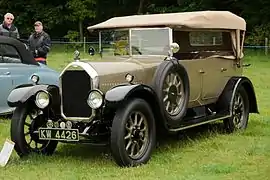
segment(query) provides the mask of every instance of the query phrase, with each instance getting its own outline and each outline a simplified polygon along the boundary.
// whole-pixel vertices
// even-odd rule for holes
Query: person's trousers
[[[37,61],[37,62],[47,65],[47,62],[45,61]]]
[[[36,61],[43,64],[47,65],[46,58],[40,57],[38,57],[34,59],[36,60]]]

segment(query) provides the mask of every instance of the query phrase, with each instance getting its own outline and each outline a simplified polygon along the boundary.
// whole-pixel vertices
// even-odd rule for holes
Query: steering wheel
[[[138,54],[142,55],[142,54],[138,47],[134,46],[132,46],[132,50],[135,50]]]

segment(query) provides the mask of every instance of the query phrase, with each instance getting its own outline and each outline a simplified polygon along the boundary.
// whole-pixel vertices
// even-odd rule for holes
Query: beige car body
[[[88,27],[88,31],[98,30],[100,31],[110,29],[131,29],[139,27],[143,29],[151,28],[166,27],[171,28],[172,34],[170,41],[180,43],[180,51],[179,49],[180,58],[179,63],[185,67],[188,73],[190,85],[190,94],[189,107],[199,106],[216,102],[229,79],[234,76],[239,76],[243,73],[241,66],[243,54],[243,44],[246,25],[245,21],[241,18],[229,12],[223,11],[203,11],[201,12],[191,12],[164,14],[144,15],[138,15],[122,17],[116,17],[102,23]],[[95,70],[99,77],[99,89],[104,93],[115,86],[126,82],[125,75],[128,73],[134,75],[134,83],[144,84],[150,86],[152,82],[155,71],[159,64],[164,60],[165,56],[141,55],[131,55],[130,57],[122,58],[120,56],[118,60],[99,60],[96,62],[88,62]],[[181,41],[185,43],[189,42],[188,32],[222,32],[227,34],[230,39],[223,39],[224,42],[227,42],[227,46],[230,47],[230,51],[224,51],[220,52],[216,51],[214,46],[210,55],[200,55],[195,58],[181,59],[182,49],[192,51],[181,45]]]
[[[117,164],[121,166],[136,166],[148,162],[155,147],[158,135],[162,138],[169,132],[173,133],[205,124],[223,120],[224,130],[230,132],[246,129],[250,113],[259,113],[254,88],[249,78],[242,75],[243,63],[243,46],[246,24],[243,19],[229,12],[221,11],[203,11],[199,12],[192,12],[116,17],[88,28],[89,31],[95,30],[99,31],[99,54],[94,56],[94,60],[79,60],[79,52],[75,51],[75,61],[67,65],[60,75],[59,80],[59,86],[37,84],[20,87],[13,90],[8,99],[9,106],[16,107],[11,126],[11,136],[16,145],[17,154],[24,155],[38,151],[37,144],[34,150],[28,151],[29,145],[33,140],[37,143],[43,142],[42,148],[39,152],[45,154],[52,154],[56,147],[58,141],[95,144],[102,145],[110,145],[112,155]],[[28,126],[31,142],[27,144],[24,130]],[[27,115],[35,116],[30,125],[25,122]],[[94,55],[95,49],[90,47],[89,54]]]

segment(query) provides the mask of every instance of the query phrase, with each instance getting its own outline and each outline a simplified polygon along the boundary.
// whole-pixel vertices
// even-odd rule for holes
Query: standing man
[[[47,63],[46,61],[48,52],[50,51],[51,43],[51,41],[49,35],[45,32],[43,30],[43,26],[41,22],[39,21],[38,21],[34,23],[35,31],[35,32],[31,34],[28,40],[29,46],[29,48],[33,55],[36,61],[42,63],[46,65]]]
[[[19,39],[20,37],[18,30],[14,25],[13,23],[14,19],[14,18],[13,14],[9,13],[6,13],[4,16],[4,20],[2,24],[0,26],[0,35],[7,36]]]

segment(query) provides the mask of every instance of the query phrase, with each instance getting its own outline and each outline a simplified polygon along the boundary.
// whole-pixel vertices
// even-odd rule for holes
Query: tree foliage
[[[67,9],[69,10],[69,14],[66,16],[68,20],[79,23],[78,24],[80,37],[81,42],[83,39],[83,21],[87,18],[89,18],[90,19],[95,17],[96,15],[95,7],[93,6],[97,3],[96,2],[95,0],[68,0],[66,4]]]
[[[264,38],[270,36],[270,10],[270,1],[260,0],[253,1],[247,0],[225,0],[221,1],[213,0],[132,0],[134,1],[126,0],[52,0],[30,0],[26,1],[4,0],[0,0],[0,15],[2,16],[7,12],[12,12],[15,16],[15,25],[18,27],[22,37],[27,37],[33,30],[33,23],[38,20],[42,21],[47,32],[54,38],[58,37],[63,37],[71,32],[76,32],[78,33],[81,41],[83,36],[88,36],[89,34],[86,29],[87,26],[100,22],[112,17],[117,16],[138,14],[174,12],[178,12],[204,10],[227,10],[243,17],[247,22],[247,39],[246,43],[251,44],[261,44],[264,40]]]

